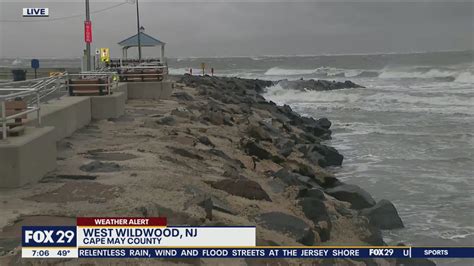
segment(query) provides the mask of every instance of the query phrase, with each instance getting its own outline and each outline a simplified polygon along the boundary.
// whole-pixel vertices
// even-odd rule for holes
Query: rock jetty
[[[125,115],[119,119],[95,121],[59,143],[58,168],[40,183],[28,186],[0,198],[4,211],[0,221],[0,252],[11,255],[0,257],[0,265],[28,263],[21,259],[19,248],[5,243],[21,243],[21,236],[12,230],[29,221],[41,221],[45,224],[64,224],[64,219],[74,224],[76,216],[122,216],[143,217],[166,216],[170,225],[202,225],[206,226],[239,225],[257,225],[257,245],[385,245],[380,230],[403,227],[402,222],[393,204],[385,200],[376,201],[363,188],[337,180],[331,169],[342,164],[345,157],[323,141],[331,138],[331,122],[327,119],[306,117],[294,112],[289,105],[279,106],[261,96],[266,87],[272,86],[274,82],[234,78],[184,75],[176,78],[177,83],[171,100],[128,100]],[[424,261],[330,259],[326,260],[240,259],[230,263],[242,265],[424,265]],[[179,264],[229,264],[229,260],[209,259],[177,260],[156,260],[166,265]],[[147,264],[147,260],[128,260],[124,264]],[[101,259],[100,263],[112,264],[117,261]],[[22,207],[21,212],[15,211],[20,203]]]
[[[312,79],[306,80],[300,79],[302,80],[282,80],[277,82],[280,86],[286,89],[291,89],[305,91],[305,90],[314,91],[324,91],[342,89],[360,88],[364,88],[363,86],[356,84],[351,81],[347,80],[343,82],[323,80],[316,80]]]

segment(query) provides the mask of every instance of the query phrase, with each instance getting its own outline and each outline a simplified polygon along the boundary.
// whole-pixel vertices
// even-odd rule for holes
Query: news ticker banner
[[[256,246],[256,228],[252,226],[226,227],[218,227],[168,226],[165,218],[157,217],[147,218],[113,217],[89,217],[77,218],[77,226],[22,226],[22,258],[29,258],[306,258],[310,259],[319,258],[474,258],[474,247],[424,247],[390,246],[298,246],[293,247],[287,246],[268,247]]]

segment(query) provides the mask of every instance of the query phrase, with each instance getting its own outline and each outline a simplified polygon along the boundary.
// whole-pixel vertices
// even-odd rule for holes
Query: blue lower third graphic
[[[455,257],[466,258],[470,258],[474,257],[474,248],[470,247],[462,248],[443,248],[444,252],[428,252],[439,248],[412,248],[408,247],[400,248],[330,248],[309,247],[305,248],[287,248],[283,247],[267,248],[269,247],[262,248],[257,247],[253,248],[78,248],[78,257],[91,258],[151,258],[314,258],[378,258],[382,257],[389,258],[409,258],[413,257],[424,258],[451,258]],[[416,253],[416,257],[411,255]]]

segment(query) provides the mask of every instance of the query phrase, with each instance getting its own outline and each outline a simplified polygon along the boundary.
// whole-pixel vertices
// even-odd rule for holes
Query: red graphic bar
[[[92,41],[92,26],[91,21],[84,21],[84,39],[86,43],[91,43]]]
[[[166,217],[149,217],[145,218],[141,217],[77,217],[77,226],[101,226],[108,227],[113,226],[117,227],[126,226],[138,226],[136,227],[145,226],[167,226],[167,221]]]

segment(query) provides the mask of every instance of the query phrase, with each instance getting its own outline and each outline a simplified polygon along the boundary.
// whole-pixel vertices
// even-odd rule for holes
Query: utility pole
[[[86,61],[87,71],[90,71],[91,69],[91,50],[90,43],[88,42],[86,42]],[[89,4],[89,0],[85,0],[86,17],[86,21],[90,21],[90,15]]]
[[[141,39],[140,28],[139,11],[139,5],[138,0],[136,0],[136,4],[137,20],[137,29],[138,47],[138,53],[139,61],[140,63],[142,58],[141,49]]]

